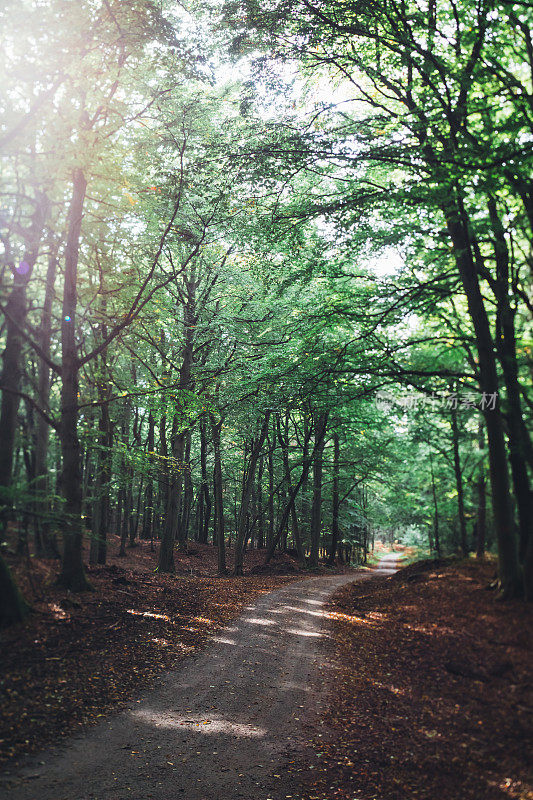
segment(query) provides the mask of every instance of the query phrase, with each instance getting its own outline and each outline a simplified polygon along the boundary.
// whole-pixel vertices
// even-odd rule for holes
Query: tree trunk
[[[282,514],[278,527],[277,533],[276,533],[268,547],[265,560],[265,564],[269,563],[273,556],[276,548],[285,528],[290,513],[291,503],[296,497],[301,487],[307,479],[308,474],[315,455],[316,449],[323,444],[326,429],[325,424],[322,430],[322,436],[315,436],[315,444],[312,452],[303,463],[301,476],[297,483],[293,488],[289,495],[289,499]],[[308,429],[306,433],[306,439],[307,445],[313,429]],[[304,450],[306,451],[304,442]]]
[[[498,547],[499,579],[502,597],[522,596],[523,592],[523,582],[519,565],[510,492],[504,431],[498,395],[499,383],[489,323],[472,255],[468,230],[461,217],[462,202],[456,198],[448,201],[444,208],[447,227],[454,249],[456,261],[467,300],[467,304],[474,329],[479,361],[479,381],[485,406],[483,410],[487,432],[493,513]],[[493,408],[492,397],[495,401]]]
[[[485,470],[483,460],[481,457],[479,468],[477,483],[477,510],[476,533],[476,558],[482,558],[485,552],[486,532],[486,489]],[[480,419],[478,430],[478,443],[480,451],[483,452],[484,448],[484,428],[482,419]]]
[[[468,554],[468,547],[465,515],[464,506],[464,498],[462,476],[459,448],[459,433],[457,419],[457,411],[452,402],[451,415],[452,438],[453,448],[454,471],[457,493],[459,529],[460,531],[460,541],[462,553],[465,558]]]
[[[181,552],[186,551],[186,543],[180,530],[180,509],[183,486],[184,451],[189,430],[185,426],[187,419],[184,409],[180,406],[175,412],[173,420],[172,447],[173,462],[170,479],[164,526],[159,554],[159,562],[158,569],[163,572],[173,572],[175,568],[174,561],[174,546],[177,538]],[[183,307],[184,339],[179,379],[179,389],[183,392],[191,391],[191,374],[193,355],[193,345],[197,320],[196,307],[196,281],[194,266],[185,278],[185,302]]]
[[[274,498],[274,487],[275,483],[274,472],[274,460],[273,456],[275,444],[275,435],[273,435],[271,444],[269,442],[268,459],[268,523],[269,521],[268,529],[267,548],[270,552],[274,538],[275,521]]]
[[[187,430],[185,443],[183,471],[184,475],[184,486],[179,534],[180,538],[180,550],[186,551],[190,519],[191,506],[193,498],[193,486],[191,472],[191,432]]]
[[[199,518],[198,529],[198,538],[199,542],[206,544],[208,540],[208,535],[211,512],[211,498],[209,490],[209,485],[207,469],[207,442],[206,419],[203,415],[200,421],[200,456],[202,483],[200,495],[203,499],[201,525]]]
[[[76,168],[73,177],[73,191],[69,215],[69,224],[65,254],[65,266],[61,332],[62,353],[61,376],[62,380],[60,436],[62,453],[62,491],[64,499],[63,544],[62,564],[58,582],[62,586],[73,591],[82,591],[90,588],[83,567],[83,544],[81,474],[80,467],[80,445],[78,437],[78,375],[79,365],[75,333],[77,301],[77,274],[80,236],[83,208],[87,184],[82,169]]]
[[[130,529],[133,501],[132,493],[133,471],[128,454],[130,446],[130,425],[131,407],[128,398],[124,404],[124,415],[122,425],[122,444],[123,448],[121,462],[121,479],[123,483],[122,492],[122,522],[121,527],[118,532],[120,535],[120,542],[119,557],[126,557],[126,545]]]
[[[23,621],[30,609],[19,590],[8,566],[0,553],[0,628],[6,627],[13,624]]]
[[[134,473],[134,468],[131,464],[130,469],[131,478],[127,485],[130,492],[130,516],[128,528],[129,544],[130,549],[136,547],[136,540],[138,529],[139,520],[140,502],[142,494],[144,475],[140,474],[139,487],[137,494],[137,501],[135,504],[134,495],[135,484]],[[141,432],[142,422],[140,418],[139,408],[136,405],[133,422],[132,437],[132,443],[134,448],[141,448]],[[132,362],[132,376],[133,386],[136,382],[136,371],[134,362]]]
[[[257,491],[257,504],[258,510],[257,547],[261,549],[265,546],[264,512],[263,503],[263,486],[262,486],[264,467],[264,456],[261,455],[258,466]]]
[[[309,563],[310,568],[318,568],[321,526],[322,496],[323,453],[325,441],[324,442],[327,420],[327,414],[322,412],[315,415],[315,447],[313,465],[313,499],[311,517],[311,539]]]
[[[509,443],[509,460],[518,516],[520,536],[520,560],[524,562],[529,540],[533,539],[533,495],[531,490],[528,472],[528,464],[533,469],[533,454],[529,432],[524,422],[521,405],[521,391],[516,353],[516,342],[513,311],[509,294],[509,254],[503,226],[498,214],[495,201],[491,196],[488,203],[489,212],[494,239],[493,241],[497,276],[494,289],[497,301],[497,325],[496,346],[506,388],[506,418]],[[533,575],[526,570],[525,577],[526,581],[533,581]]]
[[[213,415],[211,415],[211,422],[214,456],[213,488],[215,511],[214,538],[218,547],[218,575],[227,575],[225,551],[225,541],[224,522],[223,499],[222,474],[220,440],[220,436],[222,424],[222,420],[217,423]]]
[[[0,539],[12,504],[11,489],[15,440],[22,374],[22,355],[24,339],[21,330],[25,326],[27,314],[27,288],[38,256],[39,246],[48,208],[48,200],[44,194],[37,198],[29,232],[27,236],[27,244],[23,259],[17,267],[13,266],[13,285],[5,306],[6,328],[6,341],[2,359],[2,370],[0,378],[0,387],[2,391],[0,413]]]
[[[439,530],[439,518],[435,479],[431,455],[430,453],[430,464],[434,510],[434,544],[438,559],[441,557],[441,552]]]
[[[167,438],[167,417],[164,413],[159,420],[159,440],[160,460],[162,465],[159,475],[159,514],[157,522],[157,537],[161,540],[162,533],[161,529],[168,501],[168,496],[170,481],[169,457]]]
[[[51,530],[50,514],[51,510],[49,497],[50,491],[48,470],[49,426],[43,415],[38,415],[36,423],[35,456],[36,490],[38,497],[36,505],[35,534],[43,555],[47,558],[59,558],[60,555],[55,534]],[[45,287],[45,292],[39,336],[39,344],[44,354],[50,357],[51,327],[51,316],[57,267],[57,245],[54,244],[49,256]],[[40,358],[38,370],[38,405],[44,410],[48,408],[50,392],[50,367],[44,360]]]
[[[267,411],[258,437],[252,441],[249,458],[248,467],[243,478],[243,488],[238,521],[238,525],[235,549],[234,575],[243,575],[243,553],[247,530],[247,520],[250,500],[255,478],[255,473],[260,453],[267,435],[270,414]]]
[[[296,497],[293,493],[293,491],[288,451],[289,439],[288,416],[287,414],[286,423],[285,438],[283,437],[279,418],[278,416],[277,425],[278,438],[281,448],[288,494],[289,496],[290,511],[292,524],[292,530],[294,542],[297,552],[299,562],[301,566],[305,566],[305,553],[302,545],[299,528],[296,506]]]
[[[97,381],[98,398],[100,405],[99,430],[99,449],[97,455],[96,480],[96,498],[93,516],[93,537],[90,550],[90,564],[105,564],[107,555],[107,536],[110,512],[110,501],[109,497],[111,484],[113,432],[109,412],[109,406],[108,402],[111,395],[111,386],[107,375],[106,350],[101,355],[101,373]],[[106,326],[102,325],[101,334],[104,338],[107,334]]]
[[[151,409],[148,416],[148,440],[147,444],[148,454],[148,460],[150,464],[145,497],[145,502],[142,537],[144,540],[153,539],[154,495],[153,475],[152,472],[155,462],[155,455],[154,451],[155,443],[155,422]]]
[[[182,487],[182,474],[185,439],[184,432],[179,430],[181,415],[174,414],[171,437],[173,457],[170,469],[170,476],[164,524],[159,553],[158,570],[162,572],[175,572],[174,548],[179,526],[179,517]]]
[[[340,445],[338,433],[336,431],[333,438],[334,444],[333,479],[332,498],[332,532],[330,550],[328,558],[328,564],[334,567],[339,533],[339,472],[340,450]]]

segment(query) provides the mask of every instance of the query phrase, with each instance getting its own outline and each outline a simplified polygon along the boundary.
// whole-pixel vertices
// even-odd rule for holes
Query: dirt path
[[[402,557],[402,553],[389,553],[381,558],[381,560],[376,564],[375,568],[380,575],[386,575],[393,574],[397,571],[398,567],[398,562]]]
[[[20,770],[0,780],[0,796],[12,800],[143,800],[173,800],[182,797],[192,800],[268,800],[283,800],[291,793],[283,768],[304,746],[303,721],[312,721],[322,702],[311,688],[319,670],[321,641],[325,635],[323,605],[328,596],[342,584],[364,578],[368,573],[346,575],[319,577],[289,585],[259,598],[233,625],[222,630],[202,652],[184,661],[177,670],[162,677],[159,686],[144,695],[127,709],[61,746],[25,761]]]

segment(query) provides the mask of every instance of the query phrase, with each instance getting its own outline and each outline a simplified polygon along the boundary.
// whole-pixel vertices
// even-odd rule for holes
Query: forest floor
[[[124,710],[36,755],[23,758],[0,776],[0,793],[14,800],[167,800],[184,797],[190,800],[282,800],[293,795],[295,777],[288,771],[289,763],[307,760],[307,724],[313,731],[320,723],[323,652],[326,637],[324,604],[334,590],[346,582],[369,579],[366,572],[337,575],[317,575],[263,594],[245,606],[240,617],[211,637],[208,645],[182,661],[172,671],[160,674],[151,689],[136,694]],[[129,636],[150,638],[151,629],[145,629],[144,617],[137,615]],[[72,661],[64,679],[76,681],[76,667]],[[140,669],[141,662],[133,649],[131,667]],[[167,600],[155,606],[170,616]],[[102,641],[106,658],[111,651]],[[91,675],[85,672],[85,677],[90,689]],[[225,580],[219,583],[219,601]],[[163,632],[170,639],[173,630]],[[131,603],[139,611],[144,606]]]
[[[311,733],[313,757],[292,766],[305,785],[304,793],[293,796],[307,800],[436,800],[504,800],[533,798],[533,783],[527,767],[532,748],[532,712],[531,650],[533,630],[531,608],[518,601],[501,603],[488,587],[495,574],[495,562],[415,563],[387,579],[376,578],[342,587],[328,605],[333,636],[327,640],[328,658],[324,668],[330,684],[328,708],[318,732]]]
[[[269,574],[248,574],[264,562],[265,550],[252,550],[245,554],[245,576],[237,578],[216,578],[217,556],[215,547],[190,542],[187,555],[176,553],[176,575],[155,574],[156,561],[148,543],[142,541],[122,558],[118,557],[119,538],[111,537],[108,565],[88,568],[88,575],[95,591],[79,594],[72,594],[53,585],[59,562],[32,558],[12,563],[17,579],[34,611],[24,624],[0,632],[0,765],[8,766],[24,753],[33,752],[102,718],[112,710],[118,709],[145,687],[152,685],[157,676],[203,645],[214,632],[240,614],[244,606],[259,595],[306,576],[289,556],[279,556],[274,560]],[[233,551],[229,548],[227,564],[232,564]],[[346,571],[341,565],[336,572]]]

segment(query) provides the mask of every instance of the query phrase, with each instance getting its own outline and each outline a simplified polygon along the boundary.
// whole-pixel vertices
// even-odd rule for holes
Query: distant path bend
[[[331,593],[345,583],[363,579],[372,572],[330,576],[322,576],[298,582],[259,597],[233,624],[219,631],[204,650],[184,660],[175,670],[162,676],[159,686],[149,691],[123,711],[57,747],[26,760],[19,770],[0,779],[0,797],[15,800],[174,800],[181,797],[191,800],[268,800],[284,800],[289,789],[284,772],[287,761],[304,749],[303,722],[312,720],[320,710],[319,673],[321,646],[325,634],[323,605]]]

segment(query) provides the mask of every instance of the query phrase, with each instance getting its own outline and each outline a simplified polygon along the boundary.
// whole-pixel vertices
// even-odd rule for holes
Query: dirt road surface
[[[25,760],[20,768],[0,778],[0,797],[4,800],[176,800],[181,797],[191,800],[283,800],[292,793],[284,767],[305,749],[304,723],[312,724],[325,700],[320,691],[321,649],[326,635],[323,605],[331,593],[344,583],[362,579],[370,573],[355,573],[350,575],[322,576],[292,584],[260,597],[238,620],[218,633],[202,652],[183,661],[176,670],[161,677],[159,685],[142,696],[128,708],[60,746]]]

